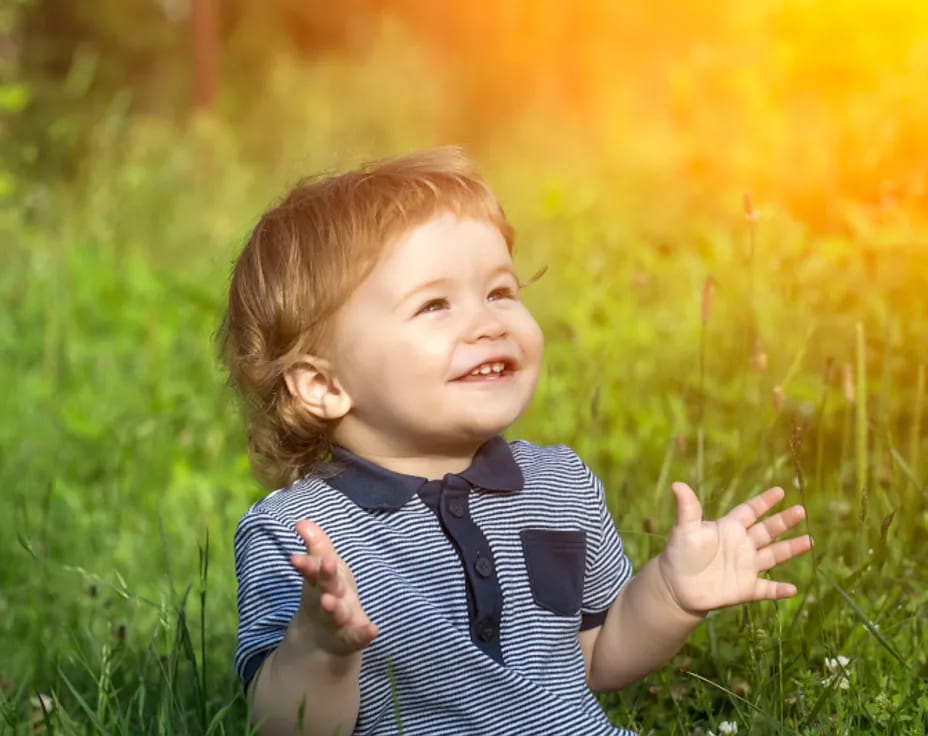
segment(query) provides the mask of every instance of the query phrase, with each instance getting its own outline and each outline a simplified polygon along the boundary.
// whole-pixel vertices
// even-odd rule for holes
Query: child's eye
[[[492,290],[488,296],[488,299],[492,300],[507,299],[512,299],[516,297],[516,292],[512,287],[506,286],[504,287],[500,287]]]
[[[436,298],[428,301],[420,307],[416,314],[433,312],[448,308],[449,306],[448,300],[444,298]]]

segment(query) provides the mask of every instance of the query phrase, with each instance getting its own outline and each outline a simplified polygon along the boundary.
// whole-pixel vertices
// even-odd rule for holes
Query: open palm
[[[779,487],[772,488],[738,505],[717,521],[703,521],[701,506],[693,490],[687,484],[677,482],[672,486],[677,502],[677,521],[671,533],[668,545],[659,557],[660,571],[671,593],[680,607],[687,611],[700,614],[714,609],[751,601],[786,598],[796,594],[795,585],[759,577],[760,573],[809,550],[812,544],[809,535],[778,541],[774,541],[805,518],[803,506],[793,506],[762,520],[758,520],[785,497],[785,492]]]
[[[299,612],[308,620],[314,643],[320,650],[334,654],[343,655],[362,650],[377,636],[378,629],[368,618],[361,605],[357,591],[357,586],[351,571],[337,553],[330,539],[318,525],[308,519],[296,523],[296,530],[306,545],[307,552],[304,556],[299,554],[291,556],[291,563],[300,572],[304,580]]]

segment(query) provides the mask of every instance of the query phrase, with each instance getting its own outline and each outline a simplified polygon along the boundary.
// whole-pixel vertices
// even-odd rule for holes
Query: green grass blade
[[[96,733],[102,736],[109,736],[111,732],[102,724],[96,714],[78,690],[67,677],[59,667],[58,674],[76,701],[91,723],[96,729]]]

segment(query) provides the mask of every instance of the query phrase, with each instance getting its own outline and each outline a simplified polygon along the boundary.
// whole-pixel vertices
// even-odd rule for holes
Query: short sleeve
[[[293,527],[266,513],[252,509],[242,517],[236,531],[234,541],[235,568],[238,584],[238,642],[234,660],[235,669],[246,689],[266,656],[280,645],[291,619],[299,607],[303,579],[289,562],[291,554],[305,553],[305,546]]]
[[[624,548],[606,503],[602,484],[598,477],[583,464],[591,499],[593,528],[588,532],[583,601],[581,607],[585,622],[601,623],[604,616],[615,600],[619,591],[632,576],[632,566],[624,552]]]

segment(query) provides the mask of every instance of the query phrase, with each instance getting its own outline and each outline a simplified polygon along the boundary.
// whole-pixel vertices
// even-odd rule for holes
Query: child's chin
[[[511,417],[507,416],[479,422],[468,428],[467,434],[475,441],[485,441],[493,437],[502,433],[514,423],[518,416]]]

